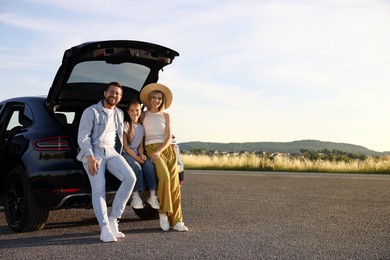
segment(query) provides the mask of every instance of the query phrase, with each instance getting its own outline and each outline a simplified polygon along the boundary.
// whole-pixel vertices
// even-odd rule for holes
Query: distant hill
[[[381,156],[389,154],[388,152],[384,153],[370,150],[362,146],[344,143],[327,142],[316,140],[298,140],[300,141],[284,142],[254,142],[232,143],[199,142],[186,142],[180,143],[180,151],[191,151],[195,149],[203,149],[206,151],[218,151],[235,152],[246,151],[253,152],[260,151],[290,153],[299,153],[301,149],[305,149],[313,151],[317,151],[325,149],[332,150],[337,150],[350,153],[367,155],[372,156]]]

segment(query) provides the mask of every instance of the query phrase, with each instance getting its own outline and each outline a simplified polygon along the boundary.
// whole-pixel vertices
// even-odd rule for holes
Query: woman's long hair
[[[124,119],[125,122],[128,126],[127,140],[128,144],[130,144],[133,138],[134,132],[133,134],[133,129],[132,125],[131,118],[128,113],[128,111],[131,105],[139,105],[140,109],[140,112],[142,112],[141,109],[141,102],[136,99],[130,100],[127,107],[126,113],[123,114],[125,114]]]

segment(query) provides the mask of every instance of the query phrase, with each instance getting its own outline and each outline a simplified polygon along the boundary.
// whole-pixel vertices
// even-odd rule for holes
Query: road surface
[[[187,170],[182,191],[184,220],[190,231],[183,233],[173,231],[163,232],[159,227],[158,220],[143,221],[139,219],[128,206],[119,225],[126,236],[115,243],[102,243],[99,239],[99,231],[92,209],[59,210],[51,212],[47,224],[42,231],[27,233],[14,233],[7,227],[2,208],[0,208],[0,259],[193,259],[390,259],[390,175],[368,175],[256,172],[194,171]]]

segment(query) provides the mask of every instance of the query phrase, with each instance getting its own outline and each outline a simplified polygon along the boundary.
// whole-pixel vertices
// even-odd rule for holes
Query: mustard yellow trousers
[[[178,170],[176,154],[171,145],[166,149],[160,153],[160,157],[154,162],[157,176],[158,180],[157,195],[160,203],[160,207],[159,214],[167,214],[170,225],[173,226],[177,223],[183,221],[182,211],[181,204],[181,192],[180,188]],[[156,144],[150,144],[145,146],[146,153],[149,157],[154,152],[161,146],[161,142]]]

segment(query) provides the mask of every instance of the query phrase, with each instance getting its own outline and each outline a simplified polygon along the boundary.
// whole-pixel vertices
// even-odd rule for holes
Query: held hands
[[[146,158],[144,159],[145,156],[143,155],[139,155],[141,156],[136,156],[135,158],[138,163],[143,164]]]
[[[137,161],[138,162],[141,164],[143,164],[147,159],[148,158],[144,155],[139,155],[141,156],[138,156],[135,158]]]

